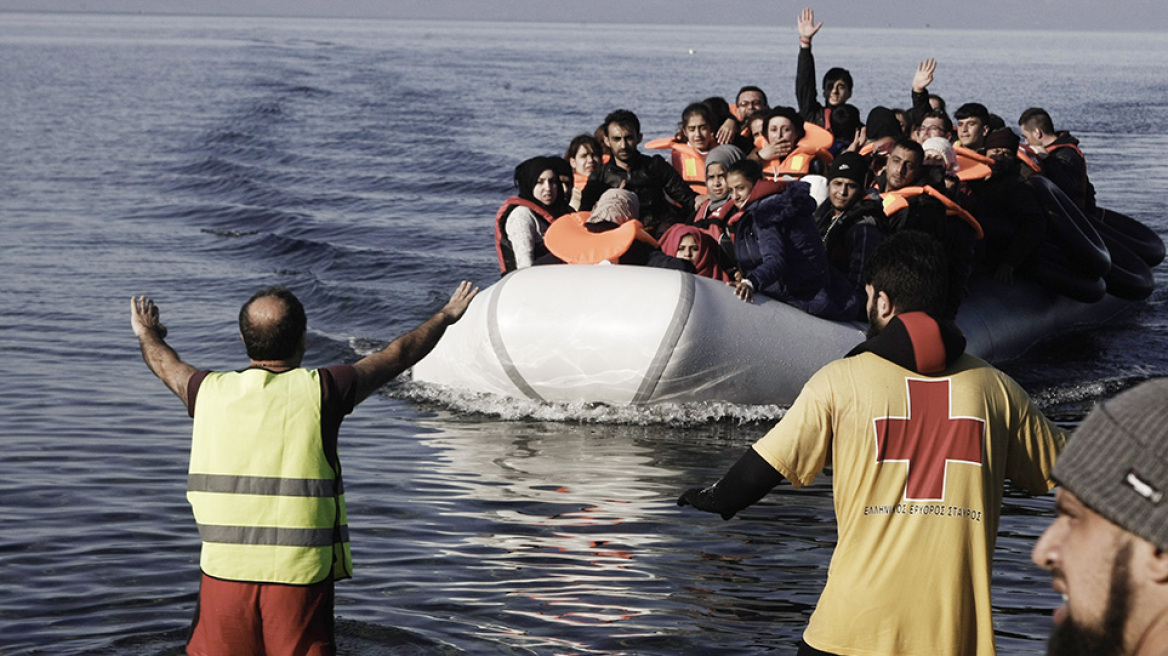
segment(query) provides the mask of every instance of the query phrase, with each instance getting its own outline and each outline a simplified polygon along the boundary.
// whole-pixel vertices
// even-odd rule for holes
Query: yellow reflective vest
[[[226,580],[307,585],[333,577],[337,579],[351,576],[352,568],[345,504],[338,464],[335,470],[325,453],[321,428],[321,385],[319,372],[299,368],[276,374],[262,369],[207,374],[196,397],[187,495],[202,539],[201,568],[208,575]]]

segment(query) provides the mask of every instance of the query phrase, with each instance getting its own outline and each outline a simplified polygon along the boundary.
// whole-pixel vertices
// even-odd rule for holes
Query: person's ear
[[[885,291],[879,291],[876,297],[876,307],[878,316],[882,322],[886,322],[892,318],[895,314],[893,305]]]
[[[1150,551],[1149,557],[1145,559],[1145,566],[1150,579],[1157,584],[1168,584],[1168,551],[1156,547],[1150,543],[1145,545]]]

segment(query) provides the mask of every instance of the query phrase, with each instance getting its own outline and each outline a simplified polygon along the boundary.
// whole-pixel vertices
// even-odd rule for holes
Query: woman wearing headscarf
[[[692,263],[663,254],[658,248],[658,241],[649,234],[639,220],[639,201],[636,194],[624,189],[609,189],[601,195],[591,212],[578,212],[565,216],[547,233],[547,245],[550,253],[539,260],[538,264],[568,263],[573,264],[596,264],[602,262],[617,264],[638,265],[694,271]]]
[[[731,165],[740,160],[745,156],[742,150],[733,145],[722,145],[712,149],[705,157],[705,176],[709,199],[700,206],[695,216],[694,223],[700,226],[711,224],[720,224],[721,229],[725,227],[725,218],[723,214],[731,209],[729,190],[726,184],[726,172]]]
[[[661,252],[666,255],[689,261],[693,264],[697,274],[728,283],[731,279],[719,262],[719,245],[709,232],[694,226],[683,224],[674,224],[667,229],[659,241]]]
[[[501,273],[505,274],[514,270],[531,266],[535,260],[548,252],[544,244],[544,233],[558,215],[564,194],[563,186],[559,175],[557,158],[545,157],[535,157],[520,163],[514,171],[514,182],[519,194],[506,199],[496,215],[495,228],[495,239]]]

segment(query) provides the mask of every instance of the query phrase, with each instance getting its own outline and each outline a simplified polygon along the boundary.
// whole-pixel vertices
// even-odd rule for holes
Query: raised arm
[[[911,110],[915,124],[923,114],[931,109],[929,99],[928,88],[934,80],[934,74],[937,65],[935,59],[929,58],[919,63],[912,81],[911,98],[912,106]]]
[[[804,8],[799,16],[797,25],[800,43],[800,49],[797,61],[796,86],[796,96],[799,112],[807,120],[817,122],[818,114],[822,107],[818,99],[818,89],[816,80],[814,59],[811,53],[811,40],[824,23],[814,23],[814,12],[809,8]]]
[[[158,308],[150,298],[142,297],[131,297],[131,326],[138,339],[144,361],[153,373],[185,404],[188,379],[196,372],[196,368],[182,361],[177,354],[164,340],[167,330],[160,320]]]
[[[436,345],[448,326],[454,324],[460,319],[479,290],[468,281],[462,281],[445,306],[417,328],[394,340],[383,350],[363,358],[354,365],[357,375],[356,403],[360,403],[374,391],[381,387],[426,356]]]

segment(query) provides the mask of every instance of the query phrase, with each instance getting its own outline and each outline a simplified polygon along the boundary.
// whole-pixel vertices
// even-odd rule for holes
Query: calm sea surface
[[[144,292],[157,298],[179,354],[202,368],[236,368],[246,361],[233,321],[241,301],[262,285],[283,284],[295,290],[310,311],[309,365],[353,360],[429,316],[463,277],[488,285],[496,279],[490,222],[520,158],[555,153],[617,106],[638,111],[648,137],[668,135],[686,102],[756,83],[778,104],[792,104],[796,46],[793,25],[762,29],[75,16],[0,14],[0,417],[0,654],[171,654],[180,649],[196,595],[198,540],[184,495],[189,425],[181,404],[144,368],[128,323],[128,298]],[[681,489],[715,480],[776,417],[775,409],[703,406],[616,410],[582,405],[543,406],[417,390],[404,383],[370,399],[343,425],[342,440],[357,576],[337,586],[340,645],[345,654],[743,654],[792,651],[822,586],[835,537],[828,476],[805,492],[782,488],[732,522],[673,506]],[[934,89],[955,105],[978,99],[1012,123],[1028,105],[1041,105],[1082,139],[1102,204],[1130,213],[1165,234],[1168,191],[1168,36],[1158,35],[994,33],[827,29],[815,40],[820,67],[849,66],[857,80],[856,105],[905,105],[916,61],[932,55],[940,62]],[[1060,340],[1006,366],[1061,423],[1076,424],[1094,401],[1146,378],[1168,374],[1168,320],[1162,271],[1159,292],[1113,327]],[[1002,654],[1040,654],[1056,597],[1027,554],[1050,514],[1052,500],[1009,497],[995,564],[996,627]]]

